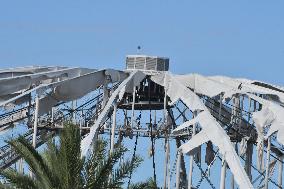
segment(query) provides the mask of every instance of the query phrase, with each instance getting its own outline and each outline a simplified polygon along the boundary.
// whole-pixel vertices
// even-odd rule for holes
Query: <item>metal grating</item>
[[[157,60],[157,59],[149,57],[147,57],[146,60],[146,70],[156,70]]]
[[[135,58],[129,57],[127,57],[126,60],[127,69],[134,69],[135,67]]]
[[[165,70],[165,60],[164,59],[160,59],[160,57],[157,61],[157,70]]]
[[[145,67],[145,57],[136,57],[135,62],[135,69],[144,69]]]
[[[158,71],[168,71],[169,67],[169,59],[167,58],[159,57],[155,56],[139,55],[128,55],[126,58],[126,69],[132,69]]]

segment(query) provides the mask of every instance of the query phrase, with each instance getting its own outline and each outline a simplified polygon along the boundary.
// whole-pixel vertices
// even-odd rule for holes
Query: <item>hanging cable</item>
[[[154,179],[155,184],[156,182],[156,173],[155,158],[154,143],[153,129],[152,118],[151,102],[151,89],[150,85],[151,86],[150,80],[148,77],[149,82],[148,80],[148,95],[149,101],[150,117],[150,129],[151,139],[151,143],[152,159],[153,171]]]
[[[132,163],[131,161],[132,167],[134,162],[133,161],[136,156],[137,145],[138,143],[139,132],[137,131],[135,142],[133,155],[132,156]],[[137,129],[141,128],[140,127],[141,122],[141,118],[142,116],[141,115],[142,111],[140,111],[139,117],[136,119],[137,123]],[[127,188],[129,188],[132,176],[132,172],[133,173],[131,169],[129,177],[128,184]]]

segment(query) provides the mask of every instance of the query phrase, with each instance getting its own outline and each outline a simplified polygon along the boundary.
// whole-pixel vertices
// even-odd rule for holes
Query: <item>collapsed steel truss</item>
[[[217,184],[223,189],[227,185],[242,188],[282,188],[284,140],[284,110],[283,106],[284,98],[284,88],[257,81],[242,79],[234,79],[220,76],[206,77],[197,74],[183,75],[174,75],[169,72],[140,70],[122,71],[110,69],[100,70],[77,68],[55,67],[24,67],[20,68],[0,70],[0,105],[2,109],[0,117],[0,131],[4,133],[23,124],[26,129],[21,130],[22,134],[33,143],[34,147],[38,147],[43,144],[51,137],[56,136],[56,132],[63,128],[63,122],[68,118],[79,124],[82,134],[82,157],[87,153],[93,140],[99,135],[110,135],[110,152],[113,148],[116,141],[120,143],[123,138],[136,136],[135,152],[137,144],[137,137],[149,137],[152,143],[151,154],[153,161],[154,177],[156,177],[155,163],[164,164],[163,173],[164,181],[160,182],[164,188],[194,188],[207,187],[216,188],[216,182],[211,178],[210,173],[213,166],[219,167],[220,180]],[[3,145],[0,149],[0,168],[7,168],[19,163],[18,169],[23,170],[23,163],[20,157],[16,155],[9,145]],[[164,162],[155,162],[155,140],[165,140]],[[118,111],[123,112],[122,120],[119,124]],[[141,118],[141,114],[148,115],[149,119]],[[170,150],[172,143],[176,143],[176,147]],[[225,177],[231,173],[231,178]],[[274,171],[277,166],[279,171]]]

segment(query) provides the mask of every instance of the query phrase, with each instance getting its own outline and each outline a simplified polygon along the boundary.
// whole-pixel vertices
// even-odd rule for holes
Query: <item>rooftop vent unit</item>
[[[169,69],[169,58],[155,56],[139,55],[128,55],[126,58],[126,69],[129,70],[143,70],[160,71],[168,71]]]

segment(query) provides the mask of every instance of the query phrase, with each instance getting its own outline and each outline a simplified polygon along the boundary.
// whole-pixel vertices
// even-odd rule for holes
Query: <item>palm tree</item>
[[[127,150],[127,149],[120,145],[116,145],[114,152],[110,155],[107,150],[107,143],[102,140],[97,140],[93,146],[94,148],[87,157],[82,159],[80,156],[80,146],[81,136],[78,127],[70,123],[67,123],[59,134],[58,140],[53,139],[47,142],[47,146],[43,153],[41,154],[35,150],[31,144],[24,137],[20,137],[14,140],[8,141],[18,155],[22,157],[28,165],[33,174],[33,177],[18,172],[10,168],[4,170],[0,170],[0,174],[7,180],[9,184],[1,184],[0,188],[42,189],[89,189],[122,188],[126,179],[128,178],[130,173],[138,167],[142,160],[140,157],[136,156],[129,160],[129,159],[118,165],[119,160]],[[144,183],[140,183],[132,186],[138,187],[146,184]],[[152,188],[149,183],[146,188]]]
[[[133,184],[130,185],[129,189],[159,189],[159,188],[153,178],[148,179],[147,181],[143,182],[141,182]]]

